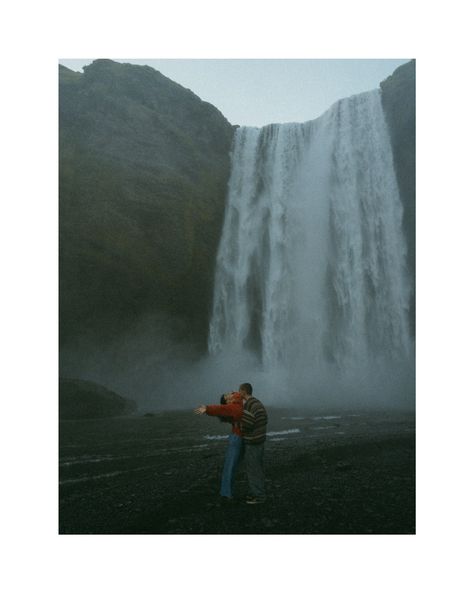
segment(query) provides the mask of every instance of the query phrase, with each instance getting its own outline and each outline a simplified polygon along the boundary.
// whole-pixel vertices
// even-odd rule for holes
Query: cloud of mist
[[[254,388],[254,394],[268,405],[293,408],[346,408],[355,409],[365,407],[390,408],[414,408],[414,367],[407,361],[381,361],[378,367],[372,362],[370,367],[348,369],[308,367],[283,364],[273,369],[263,369],[257,356],[250,353],[234,352],[212,356],[200,355],[191,344],[175,341],[176,324],[172,320],[155,317],[144,320],[131,332],[122,336],[113,343],[102,346],[83,340],[61,351],[61,377],[93,381],[137,402],[139,412],[172,409],[191,409],[195,405],[217,403],[222,393],[237,389],[242,382],[250,382]]]

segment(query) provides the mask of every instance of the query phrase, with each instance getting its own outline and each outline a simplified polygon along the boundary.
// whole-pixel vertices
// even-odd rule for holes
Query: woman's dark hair
[[[224,423],[232,423],[233,421],[231,417],[219,416],[219,420]],[[226,403],[226,396],[224,393],[220,398],[220,403],[221,405],[225,405]]]

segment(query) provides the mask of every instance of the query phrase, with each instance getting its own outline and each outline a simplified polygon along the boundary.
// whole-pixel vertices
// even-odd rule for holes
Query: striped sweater
[[[262,444],[266,438],[266,428],[268,419],[266,410],[262,403],[257,399],[251,396],[244,404],[244,408],[241,420],[241,426],[242,434],[245,444]]]

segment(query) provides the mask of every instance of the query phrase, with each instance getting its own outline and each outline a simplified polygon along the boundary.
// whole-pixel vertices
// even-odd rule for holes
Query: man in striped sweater
[[[244,406],[242,416],[240,421],[243,440],[245,448],[245,461],[246,469],[251,496],[247,500],[247,504],[258,504],[265,502],[265,486],[263,462],[264,448],[264,444],[266,437],[266,430],[268,418],[266,410],[262,403],[252,395],[253,390],[251,384],[247,383],[242,383],[239,388],[239,392],[244,400]]]

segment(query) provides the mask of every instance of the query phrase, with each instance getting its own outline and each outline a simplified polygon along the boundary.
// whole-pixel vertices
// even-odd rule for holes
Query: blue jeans
[[[221,481],[220,495],[226,497],[232,497],[233,483],[236,472],[242,453],[242,438],[233,433],[231,433],[228,440],[228,445],[226,451],[224,464]]]

